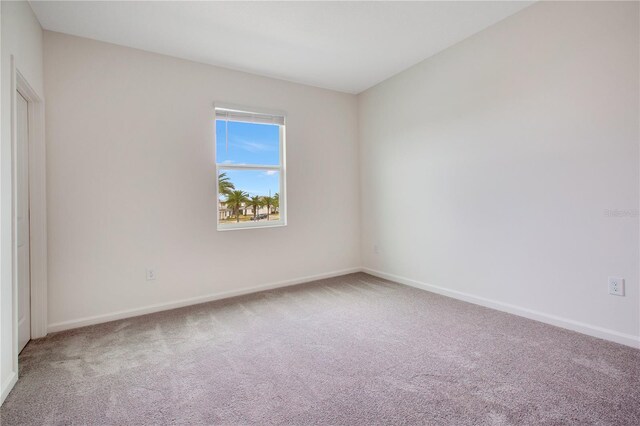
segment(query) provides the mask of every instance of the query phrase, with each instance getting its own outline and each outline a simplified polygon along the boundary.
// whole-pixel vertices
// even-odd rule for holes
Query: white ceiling
[[[44,29],[70,34],[262,75],[350,93],[358,93],[530,5],[532,1],[400,2],[129,2],[122,1],[101,2],[32,1],[31,5]]]

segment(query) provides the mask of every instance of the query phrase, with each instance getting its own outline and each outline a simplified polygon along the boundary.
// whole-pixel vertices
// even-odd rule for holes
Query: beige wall
[[[248,289],[257,285],[286,281],[359,267],[357,102],[354,96],[261,77],[52,32],[45,32],[45,72],[47,104],[47,161],[49,233],[49,323],[53,330],[130,314],[126,312],[204,296]],[[279,110],[287,112],[287,185],[288,227],[217,232],[216,228],[215,171],[213,160],[213,101]],[[145,281],[146,267],[157,268],[157,281]]]
[[[364,266],[416,284],[438,286],[441,292],[638,346],[640,327],[639,248],[639,3],[616,3],[540,2],[359,95],[362,183],[362,253]],[[627,297],[608,296],[607,276],[625,276]],[[605,210],[627,211],[620,217],[606,217]]]
[[[11,224],[13,207],[11,196],[13,187],[11,126],[13,115],[11,111],[12,85],[11,56],[14,57],[16,69],[21,73],[41,99],[43,98],[42,30],[27,2],[11,2],[1,1],[0,5],[1,23],[1,88],[0,159],[0,191],[2,195],[0,205],[0,252],[1,256],[0,269],[0,382],[2,399],[13,385],[17,372],[14,367],[13,339],[12,320],[15,313],[12,307],[13,292],[12,287],[12,239]]]

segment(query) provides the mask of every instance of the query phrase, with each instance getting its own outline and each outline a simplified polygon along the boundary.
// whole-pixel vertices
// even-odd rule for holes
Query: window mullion
[[[281,171],[283,166],[279,165],[264,165],[242,164],[234,164],[218,163],[217,165],[218,169],[239,170],[270,170]]]

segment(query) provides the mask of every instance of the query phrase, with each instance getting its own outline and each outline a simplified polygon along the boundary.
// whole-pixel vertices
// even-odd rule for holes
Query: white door
[[[18,91],[17,96],[17,145],[16,162],[17,192],[16,196],[17,222],[17,269],[18,295],[18,332],[19,352],[23,349],[30,339],[30,263],[29,188],[29,167],[28,162],[29,130],[28,103]]]

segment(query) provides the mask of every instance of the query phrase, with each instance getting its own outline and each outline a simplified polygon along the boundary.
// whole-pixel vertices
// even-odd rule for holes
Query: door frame
[[[47,335],[47,246],[46,193],[46,160],[44,116],[44,102],[16,66],[13,55],[11,59],[12,80],[11,107],[12,118],[11,122],[12,166],[12,263],[12,277],[13,337],[14,373],[18,373],[18,311],[17,246],[17,205],[16,201],[17,189],[17,92],[28,101],[28,110],[29,132],[28,139],[29,187],[30,268],[31,339],[43,337]]]

